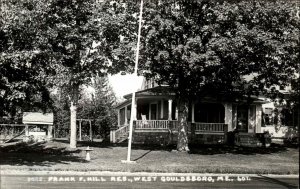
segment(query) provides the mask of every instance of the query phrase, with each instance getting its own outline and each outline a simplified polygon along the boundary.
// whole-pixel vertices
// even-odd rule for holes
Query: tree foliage
[[[114,111],[114,106],[116,102],[116,98],[114,93],[112,89],[109,84],[107,77],[94,77],[91,86],[92,91],[86,90],[81,92],[81,98],[78,105],[78,119],[90,119],[93,124],[93,133],[102,136],[100,137],[105,137],[109,134],[110,128],[117,125],[117,115],[115,109]]]
[[[33,107],[38,107],[46,110],[51,104],[47,79],[45,75],[49,74],[53,71],[44,52],[39,51],[36,47],[37,42],[39,39],[38,33],[39,27],[38,23],[42,21],[39,16],[41,11],[43,11],[45,6],[42,1],[22,1],[6,0],[1,2],[0,27],[0,104],[1,102],[0,113],[1,116],[9,114],[13,116],[16,112],[16,110],[21,108],[26,111],[30,110]],[[31,4],[35,4],[40,9],[33,9]]]
[[[187,103],[191,100],[204,94],[217,95],[223,92],[229,96],[239,98],[245,96],[273,93],[277,95],[274,86],[284,87],[299,79],[299,34],[300,30],[299,19],[296,15],[296,1],[285,1],[281,0],[269,1],[210,1],[206,0],[198,1],[179,1],[146,1],[144,7],[141,52],[139,65],[146,77],[155,78],[158,83],[166,83],[173,88],[177,95],[179,110],[179,119],[181,123],[179,129],[179,142],[177,146],[179,150],[187,150],[186,124],[187,110]],[[131,23],[135,16],[133,9],[128,8],[127,23]],[[134,2],[127,7],[136,7],[138,3]]]
[[[102,137],[106,137],[110,130],[110,127],[117,125],[116,113],[113,107],[116,102],[115,95],[110,86],[107,77],[97,77],[92,79],[93,82],[88,86],[82,86],[79,91],[79,103],[78,101],[77,119],[88,119],[92,121],[93,131],[93,135],[97,135]],[[54,102],[54,107],[53,111],[55,115],[55,127],[56,137],[69,137],[70,117],[70,106],[67,91],[64,87],[60,87],[51,97]]]
[[[109,11],[112,7],[106,7],[107,12],[102,8],[102,4],[91,0],[54,0],[44,1],[28,0],[24,1],[6,0],[4,2],[6,13],[1,20],[1,31],[4,37],[1,41],[1,67],[6,69],[4,64],[8,65],[8,75],[0,81],[6,85],[6,92],[10,88],[13,100],[21,99],[25,100],[31,94],[24,94],[24,88],[31,88],[33,94],[39,93],[42,89],[46,89],[57,85],[62,86],[68,91],[69,101],[71,105],[71,129],[72,133],[71,142],[71,147],[76,147],[76,142],[74,138],[76,134],[76,107],[78,102],[80,86],[91,82],[91,78],[95,76],[105,76],[108,72],[113,73],[128,65],[111,64],[117,57],[119,46],[122,46],[118,32],[111,21],[116,18],[111,17]],[[8,79],[17,78],[10,75],[17,72],[19,70],[21,75],[25,77],[15,81],[16,86]],[[7,100],[5,93],[1,91],[2,99]],[[43,88],[41,89],[37,88],[35,91],[34,85]],[[12,90],[16,91],[21,90],[18,94]],[[11,60],[15,65],[9,64]]]
[[[267,1],[263,2],[255,1],[175,1],[175,3],[163,2],[156,8],[145,9],[145,26],[143,32],[144,40],[141,61],[150,72],[149,76],[155,76],[159,82],[166,82],[172,86],[179,88],[178,92],[185,96],[194,96],[208,87],[217,90],[233,91],[237,88],[244,94],[255,94],[275,85],[285,86],[297,79],[296,73],[299,69],[299,20],[296,16],[296,1]]]

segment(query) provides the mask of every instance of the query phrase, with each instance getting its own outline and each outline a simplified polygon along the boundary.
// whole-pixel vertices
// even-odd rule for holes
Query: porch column
[[[172,120],[172,101],[174,100],[169,99],[168,102],[168,120]]]
[[[195,116],[194,111],[195,105],[196,104],[192,103],[191,112],[192,115],[191,116],[192,121],[191,119],[192,123],[195,123]]]
[[[256,122],[255,133],[261,133],[261,129],[262,115],[262,105],[256,105]]]
[[[164,102],[165,101],[161,100],[161,107],[160,114],[160,118],[163,119],[164,114],[163,110],[164,112]]]
[[[224,120],[225,124],[229,125],[228,126],[228,130],[226,131],[231,131],[233,130],[232,125],[232,120],[233,122],[232,117],[233,119],[232,114],[232,104],[230,103],[224,103],[223,106],[224,104],[225,112],[225,116]]]
[[[121,120],[120,113],[120,109],[118,109],[118,127],[120,127],[120,118]]]
[[[256,116],[256,106],[254,105],[250,105],[248,111],[248,133],[255,133]]]
[[[127,106],[125,106],[125,120],[124,125],[127,125],[128,123],[127,110]]]
[[[135,103],[133,107],[133,120],[137,120],[137,99],[135,99]]]
[[[232,118],[233,116],[232,125],[232,130],[236,129],[237,123],[237,106],[236,105],[232,105]]]
[[[151,103],[149,103],[148,114],[149,116],[149,120],[152,120],[151,115]]]

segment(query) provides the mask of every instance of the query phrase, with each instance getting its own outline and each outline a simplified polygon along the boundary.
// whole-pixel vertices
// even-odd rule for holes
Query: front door
[[[237,107],[237,125],[236,127],[239,132],[248,132],[248,106],[242,105],[238,106]]]
[[[157,120],[157,104],[151,104],[150,107],[150,116],[151,114],[150,119],[153,120]]]

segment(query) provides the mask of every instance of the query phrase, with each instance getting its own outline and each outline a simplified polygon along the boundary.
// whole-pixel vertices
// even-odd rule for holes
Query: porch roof
[[[152,88],[139,91],[136,92],[136,97],[140,97],[153,96],[159,96],[164,95],[173,96],[176,94],[172,92],[170,92],[170,87],[166,86],[157,86]],[[132,93],[128,94],[123,97],[126,99],[131,99],[132,95]]]
[[[217,102],[222,103],[220,102],[225,102],[238,103],[236,104],[242,103],[246,103],[250,101],[252,105],[253,104],[264,104],[269,102],[263,99],[265,98],[260,98],[256,96],[245,97],[240,99],[236,99],[230,95],[222,94],[221,92],[218,96],[213,95],[209,95],[203,96],[201,101],[206,102]],[[170,92],[171,88],[167,86],[157,86],[152,88],[139,91],[136,92],[136,97],[139,98],[149,98],[153,97],[153,98],[166,96],[175,98],[175,94],[174,92]],[[123,97],[127,100],[115,106],[115,108],[119,108],[132,103],[131,102],[132,93],[128,94]]]
[[[175,95],[175,93],[171,93],[170,90],[170,88],[166,86],[157,86],[155,87],[139,91],[136,92],[136,97],[142,97],[146,98],[150,97],[173,96]],[[128,94],[123,96],[126,100],[116,105],[115,108],[120,108],[127,105],[131,104],[132,93]]]
[[[131,100],[130,99],[126,99],[125,101],[118,104],[113,108],[118,109],[125,106],[129,104],[131,104]]]

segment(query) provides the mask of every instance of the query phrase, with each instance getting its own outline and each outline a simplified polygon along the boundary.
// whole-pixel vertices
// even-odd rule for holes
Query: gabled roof
[[[40,124],[53,125],[53,113],[45,113],[45,114],[37,112],[24,112],[23,115],[23,121],[22,119],[23,124]]]

